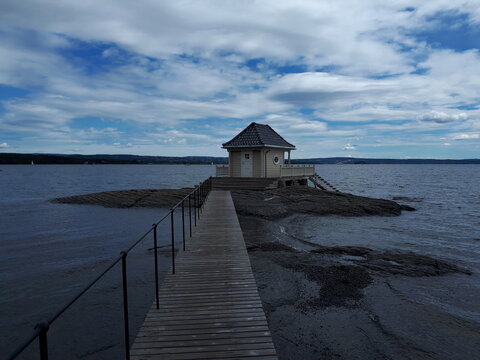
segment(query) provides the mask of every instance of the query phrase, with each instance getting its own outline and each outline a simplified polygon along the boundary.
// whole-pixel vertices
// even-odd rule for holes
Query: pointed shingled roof
[[[224,148],[245,148],[268,147],[282,148],[291,150],[296,149],[294,145],[288,142],[270,127],[269,125],[259,124],[253,122],[232,139],[221,146]]]

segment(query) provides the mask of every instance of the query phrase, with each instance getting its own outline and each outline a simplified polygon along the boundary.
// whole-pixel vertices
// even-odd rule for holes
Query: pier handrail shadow
[[[157,229],[158,225],[170,217],[172,272],[175,275],[175,242],[176,238],[174,225],[175,223],[175,210],[181,209],[182,229],[182,248],[184,252],[186,248],[186,237],[185,220],[187,209],[189,221],[188,228],[189,237],[192,237],[192,227],[197,226],[197,221],[200,217],[205,203],[212,188],[212,177],[210,177],[198,185],[188,194],[169,210],[169,212],[158,221],[129,247],[125,250],[120,252],[119,256],[113,260],[107,268],[86,286],[75,296],[49,319],[47,321],[36,324],[34,328],[34,332],[14,351],[6,359],[11,360],[16,358],[31,344],[38,338],[39,340],[39,353],[41,360],[48,360],[48,349],[47,334],[50,327],[55,321],[91,288],[111,270],[119,263],[121,263],[122,271],[122,283],[124,326],[125,358],[130,359],[130,345],[128,303],[127,262],[127,255],[152,232],[153,234],[153,241],[155,277],[156,307],[159,310],[159,294]]]

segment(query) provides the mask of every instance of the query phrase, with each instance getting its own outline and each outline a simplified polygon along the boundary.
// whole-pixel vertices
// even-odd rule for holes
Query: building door
[[[253,153],[250,151],[242,151],[241,154],[241,177],[252,177],[253,175]]]

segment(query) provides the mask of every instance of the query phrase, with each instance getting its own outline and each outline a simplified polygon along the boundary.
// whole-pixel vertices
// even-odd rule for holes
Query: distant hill
[[[89,155],[85,155],[75,154],[71,155],[57,154],[40,154],[0,153],[0,164],[31,164],[32,162],[35,164],[208,164],[212,163],[217,164],[228,164],[227,157],[188,156],[186,157],[147,156],[131,155],[111,155],[107,154]]]
[[[107,154],[87,155],[75,154],[71,155],[59,154],[44,154],[34,153],[30,154],[14,153],[0,153],[0,164],[42,164],[212,164],[227,164],[229,160],[225,157],[191,156],[181,157],[153,156],[128,155],[128,154],[111,155]],[[480,164],[480,159],[464,159],[460,160],[442,159],[381,159],[338,157],[324,158],[292,159],[292,164]]]
[[[330,158],[321,158],[299,159],[292,160],[292,164],[480,164],[480,159],[408,159],[388,159],[366,158],[337,157],[332,157]]]

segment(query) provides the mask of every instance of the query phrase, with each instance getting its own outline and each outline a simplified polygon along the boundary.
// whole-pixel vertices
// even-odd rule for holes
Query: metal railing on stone
[[[10,355],[7,359],[12,360],[16,358],[31,344],[38,338],[39,342],[39,356],[41,360],[48,360],[48,342],[47,336],[50,326],[67,310],[91,288],[111,270],[119,263],[121,263],[122,273],[122,283],[124,327],[125,358],[130,359],[129,306],[128,308],[127,259],[128,254],[151,233],[153,233],[154,266],[155,278],[156,308],[159,309],[159,290],[157,242],[157,229],[158,225],[168,218],[170,218],[171,228],[171,265],[172,273],[175,274],[175,210],[181,209],[182,233],[182,248],[184,252],[186,248],[186,234],[185,223],[186,203],[188,203],[189,233],[190,238],[192,235],[192,227],[197,226],[197,221],[200,217],[205,202],[212,188],[212,179],[210,177],[197,186],[173,207],[172,207],[168,213],[157,222],[153,224],[151,228],[133,243],[130,247],[123,251],[121,251],[119,256],[111,262],[109,266],[99,275],[86,286],[54,315],[46,321],[37,324],[34,328],[34,332],[14,351]]]
[[[315,174],[315,166],[313,165],[282,165],[280,168],[280,177],[285,177],[306,176],[311,176]]]
[[[229,165],[217,165],[216,168],[216,176],[219,177],[224,177],[229,176]]]

